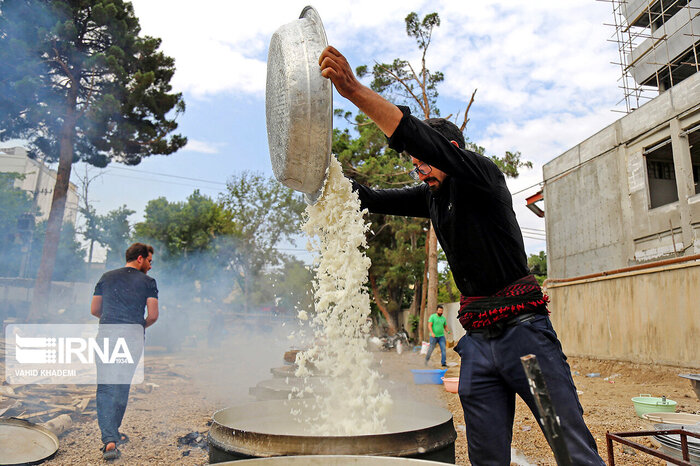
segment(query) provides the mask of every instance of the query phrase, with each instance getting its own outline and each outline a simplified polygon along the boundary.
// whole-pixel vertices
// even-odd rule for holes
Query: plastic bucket
[[[448,369],[410,369],[413,374],[415,384],[435,384],[439,385],[442,384],[442,379]]]
[[[443,384],[445,388],[445,390],[452,393],[458,393],[459,377],[453,377],[445,378],[447,377],[442,377]]]
[[[655,412],[675,412],[678,403],[672,400],[658,397],[653,397],[648,394],[640,394],[640,396],[632,398],[636,413],[641,418],[643,418],[644,414]]]

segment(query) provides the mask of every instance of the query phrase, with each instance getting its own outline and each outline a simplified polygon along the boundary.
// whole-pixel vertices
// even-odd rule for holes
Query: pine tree
[[[178,127],[174,118],[186,108],[181,94],[172,92],[170,81],[175,71],[174,60],[159,51],[161,40],[140,35],[140,26],[130,3],[120,0],[2,0],[0,4],[0,140],[18,138],[26,141],[31,155],[52,162],[58,161],[58,172],[29,320],[37,320],[46,307],[63,217],[72,163],[83,161],[102,168],[112,161],[135,165],[145,157],[155,154],[171,154],[186,144],[186,138],[178,134],[169,135]]]

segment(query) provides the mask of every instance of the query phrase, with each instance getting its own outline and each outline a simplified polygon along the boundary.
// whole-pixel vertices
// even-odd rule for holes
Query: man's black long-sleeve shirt
[[[399,189],[376,190],[354,183],[363,207],[374,213],[430,218],[441,246],[445,253],[457,286],[464,296],[488,296],[529,273],[522,235],[512,207],[512,198],[502,173],[492,160],[468,150],[461,149],[453,145],[443,136],[425,123],[412,116],[407,108],[399,107],[404,114],[388,145],[398,152],[405,151],[414,157],[448,174],[438,191],[432,193],[426,184]]]

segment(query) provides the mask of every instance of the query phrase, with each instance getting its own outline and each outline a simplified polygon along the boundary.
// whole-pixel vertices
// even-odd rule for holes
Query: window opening
[[[691,159],[693,176],[694,190],[694,194],[700,194],[700,131],[694,131],[688,134],[688,143],[689,141]]]
[[[675,175],[675,170],[671,140],[669,139],[645,149],[644,153],[646,160],[650,207],[651,209],[678,201],[678,193]]]

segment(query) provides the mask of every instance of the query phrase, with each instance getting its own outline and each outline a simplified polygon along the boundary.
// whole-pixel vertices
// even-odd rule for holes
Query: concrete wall
[[[466,332],[460,323],[457,317],[460,305],[459,301],[452,303],[444,303],[444,314],[446,317],[448,329],[453,333],[447,335],[446,341],[458,342],[466,333]]]
[[[61,319],[76,323],[94,320],[90,315],[90,305],[94,288],[94,283],[72,282],[61,282],[53,281],[51,287],[51,295],[48,308],[42,316],[50,321]],[[0,319],[15,318],[20,322],[25,318],[33,296],[34,280],[21,278],[0,278]]]
[[[684,132],[700,125],[700,74],[695,74],[543,166],[545,214],[549,277],[566,278],[619,268],[669,257],[700,253],[700,195],[695,193],[688,137]],[[678,201],[651,209],[645,151],[670,138],[672,146]]]
[[[685,8],[677,7],[671,8],[669,12],[672,16],[664,21],[663,25],[651,32],[651,36],[640,43],[626,58],[626,63],[631,64],[631,73],[637,83],[644,83],[655,78],[656,73],[663,70],[669,62],[673,62],[697,42],[697,33],[700,29],[700,17],[696,15],[700,4],[700,0],[691,0]],[[656,2],[636,1],[637,5],[630,5],[627,21],[631,22],[640,15],[644,16],[647,4]],[[649,23],[647,18],[643,18],[643,24]],[[668,2],[663,6],[668,7]]]
[[[569,355],[631,361],[641,363],[656,363],[694,367],[700,367],[700,313],[698,307],[700,300],[700,260],[678,264],[565,283],[548,284],[546,290],[550,298],[551,319],[562,343],[565,353]]]

